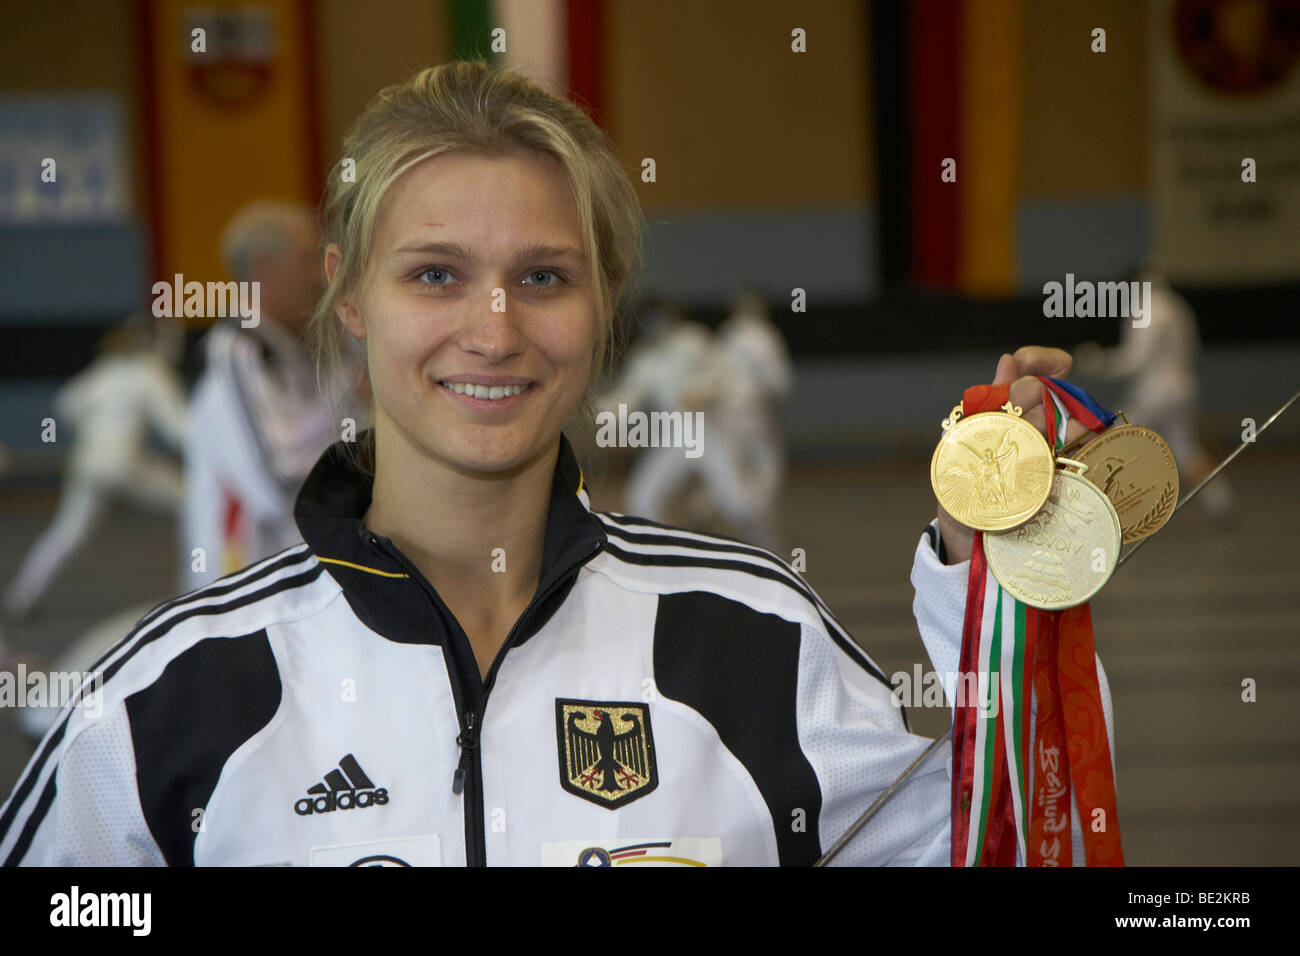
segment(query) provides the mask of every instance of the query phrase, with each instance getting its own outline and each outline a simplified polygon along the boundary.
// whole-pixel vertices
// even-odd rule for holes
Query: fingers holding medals
[[[1000,357],[993,383],[995,385],[1010,385],[1020,379],[1039,375],[1062,378],[1068,374],[1073,364],[1073,359],[1069,353],[1061,349],[1036,346],[1026,346],[1019,349],[1013,354],[1004,354]]]
[[[1043,405],[1043,385],[1038,376],[1064,378],[1072,368],[1073,360],[1069,353],[1061,349],[1037,346],[1025,346],[1010,354],[1001,355],[992,384],[1009,386],[1009,398],[1013,406],[1021,408],[1023,418],[1045,436],[1047,432],[1046,411]],[[1088,432],[1087,427],[1072,419],[1067,425],[1066,442],[1071,442]]]
[[[1061,378],[1066,377],[1073,366],[1073,359],[1070,353],[1058,348],[1035,346],[1023,346],[1011,356],[1016,366],[1015,378],[1038,375]]]

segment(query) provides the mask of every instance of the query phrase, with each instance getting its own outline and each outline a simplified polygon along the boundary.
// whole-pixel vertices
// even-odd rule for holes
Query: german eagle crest
[[[556,699],[556,725],[561,786],[568,792],[610,809],[615,809],[653,791],[659,783],[648,704]]]

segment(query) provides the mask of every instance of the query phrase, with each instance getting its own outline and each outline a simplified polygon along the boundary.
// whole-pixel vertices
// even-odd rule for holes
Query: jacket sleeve
[[[80,714],[75,706],[66,711],[25,770],[13,794],[0,811],[0,858],[8,866],[160,866],[166,863],[143,817],[136,781],[134,752],[126,706],[122,704],[95,717],[92,710]]]
[[[818,780],[821,803],[817,821],[820,852],[824,855],[871,805],[933,741],[909,732],[889,686],[859,660],[830,638],[824,629],[805,624],[801,643],[797,702],[800,745]],[[946,863],[948,852],[949,779],[942,749],[922,764],[904,786],[895,792],[878,814],[837,853],[831,866],[934,865]]]
[[[946,566],[939,559],[942,541],[936,519],[917,544],[911,579],[915,589],[913,610],[922,639],[934,669],[943,684],[952,717],[954,710],[952,703],[959,666],[969,561]],[[1115,752],[1113,707],[1107,678],[1101,662],[1098,657],[1095,661],[1112,760]],[[1084,862],[1083,840],[1077,801],[1071,814],[1073,860],[1077,866]],[[1036,699],[1031,702],[1030,748],[1032,753],[1034,734],[1032,717],[1037,712]],[[950,780],[952,762],[950,746],[947,750],[946,772]]]

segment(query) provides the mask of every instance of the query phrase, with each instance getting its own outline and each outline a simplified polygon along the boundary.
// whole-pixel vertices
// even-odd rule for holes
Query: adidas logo
[[[388,793],[386,788],[376,788],[372,780],[365,774],[352,754],[348,754],[339,761],[338,767],[325,774],[322,782],[312,786],[306,791],[310,796],[298,800],[293,806],[298,815],[307,815],[374,806],[382,806],[388,804]]]

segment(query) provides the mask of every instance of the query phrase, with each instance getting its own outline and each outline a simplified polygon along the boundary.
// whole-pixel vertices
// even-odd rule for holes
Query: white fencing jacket
[[[883,673],[852,641],[800,576],[772,554],[723,538],[592,511],[572,452],[564,439],[553,485],[539,589],[484,680],[462,630],[412,562],[361,524],[372,488],[330,449],[322,456],[297,498],[296,517],[305,543],[155,608],[97,666],[104,680],[91,701],[71,704],[41,744],[0,814],[0,860],[10,865],[804,865],[812,863],[930,743],[910,732]],[[949,857],[950,763],[942,750],[836,858],[836,864],[946,864]],[[933,526],[919,539],[913,572],[916,621],[936,667],[957,667],[967,564],[942,565]]]
[[[73,426],[75,436],[68,467],[72,475],[112,486],[132,480],[140,460],[149,457],[148,440],[154,431],[171,447],[182,447],[187,434],[186,404],[178,373],[157,349],[144,349],[136,351],[103,355],[59,390],[55,402],[56,415]]]

